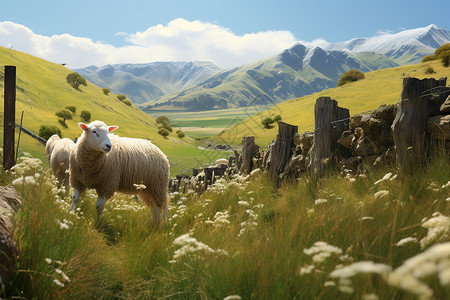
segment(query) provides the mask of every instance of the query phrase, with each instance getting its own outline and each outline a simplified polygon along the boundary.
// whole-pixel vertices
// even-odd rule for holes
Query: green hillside
[[[181,172],[190,173],[190,168],[197,167],[204,162],[214,162],[215,158],[224,155],[223,153],[210,151],[206,154],[197,148],[193,140],[187,137],[179,139],[174,131],[166,139],[157,133],[158,129],[154,119],[134,106],[130,107],[118,100],[115,94],[111,93],[106,97],[101,88],[89,82],[87,86],[81,86],[79,91],[72,88],[66,81],[66,76],[72,71],[63,66],[17,51],[0,47],[0,89],[0,95],[3,100],[4,65],[16,65],[16,96],[17,100],[16,111],[16,123],[20,122],[21,111],[24,112],[23,126],[37,134],[42,124],[54,125],[60,128],[63,136],[73,139],[79,136],[81,132],[77,125],[80,120],[80,111],[85,110],[91,111],[92,116],[91,120],[101,120],[108,124],[114,124],[119,126],[118,135],[140,138],[148,138],[167,154],[171,163],[171,174],[177,174]],[[44,147],[39,143],[30,137],[22,134],[20,142],[20,150],[32,153],[36,157],[44,158]],[[73,120],[66,120],[67,128],[62,127],[54,113],[69,105],[77,107]],[[0,137],[1,145],[3,145],[3,128],[0,127],[1,132]],[[3,105],[0,112],[0,118],[3,119]]]
[[[262,146],[268,145],[276,136],[278,129],[276,125],[271,129],[264,129],[261,124],[261,120],[266,117],[280,114],[283,121],[292,124],[299,126],[299,133],[314,130],[314,107],[316,99],[321,96],[329,96],[338,101],[339,106],[350,109],[350,116],[366,111],[374,109],[383,104],[394,104],[400,101],[400,96],[402,84],[402,79],[406,76],[421,78],[431,78],[450,77],[450,69],[443,67],[440,61],[432,61],[430,62],[385,69],[366,73],[364,80],[347,84],[341,87],[329,89],[307,96],[286,101],[279,104],[261,113],[250,116],[246,119],[236,125],[229,128],[214,138],[214,139],[224,143],[240,144],[243,136],[255,136],[258,144]],[[428,74],[425,72],[429,67],[433,68],[436,73],[432,74]]]

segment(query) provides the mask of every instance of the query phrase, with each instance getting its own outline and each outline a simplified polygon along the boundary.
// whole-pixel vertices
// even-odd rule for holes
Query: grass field
[[[419,170],[407,177],[396,177],[394,168],[370,169],[367,177],[345,177],[340,174],[331,174],[320,180],[305,176],[294,182],[286,182],[278,188],[263,174],[249,179],[238,176],[219,181],[204,194],[171,194],[168,223],[160,229],[151,228],[151,211],[129,197],[117,195],[107,203],[101,221],[95,222],[95,193],[88,192],[82,199],[77,213],[69,213],[70,197],[61,192],[49,176],[49,170],[31,158],[22,159],[11,179],[0,173],[3,182],[16,178],[14,184],[23,196],[22,205],[16,215],[13,236],[20,250],[16,273],[3,298],[40,299],[195,299],[292,299],[448,299],[450,295],[450,233],[450,180],[449,157],[434,157],[426,169]]]
[[[402,81],[405,76],[421,78],[438,78],[445,77],[450,78],[450,69],[443,67],[441,61],[431,61],[431,62],[386,69],[365,73],[365,79],[355,82],[347,84],[341,87],[325,90],[321,92],[295,99],[285,101],[261,113],[256,114],[233,126],[217,136],[216,139],[225,142],[237,144],[241,143],[243,136],[255,136],[257,145],[266,146],[275,138],[278,131],[277,125],[270,129],[265,129],[261,124],[261,120],[265,117],[281,114],[282,121],[298,126],[298,132],[301,133],[314,130],[314,107],[316,99],[321,96],[328,96],[338,101],[340,107],[349,108],[351,116],[370,110],[375,109],[381,105],[386,104],[395,104],[399,102],[402,85]],[[436,73],[428,75],[425,71],[431,66]]]

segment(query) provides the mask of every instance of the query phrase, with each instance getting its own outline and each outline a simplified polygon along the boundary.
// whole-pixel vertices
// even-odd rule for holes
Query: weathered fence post
[[[442,78],[438,80],[432,78],[420,80],[420,79],[408,77],[403,79],[403,83],[400,101],[396,116],[392,125],[392,132],[396,150],[397,163],[400,167],[402,171],[409,171],[413,166],[421,163],[426,155],[427,142],[426,139],[426,128],[430,110],[430,101],[432,92],[430,90],[440,86],[445,87],[446,83],[446,78]]]
[[[253,164],[253,156],[256,151],[258,146],[255,143],[255,139],[254,135],[249,137],[243,137],[242,142],[242,153],[241,155],[242,159],[242,163],[240,168],[241,172],[245,174],[249,174],[252,170]]]
[[[3,140],[4,144],[3,149],[3,168],[8,171],[14,165],[15,159],[14,143],[15,137],[15,113],[16,91],[16,66],[5,66],[4,91],[4,133]]]
[[[338,147],[337,141],[343,132],[348,129],[350,115],[348,109],[339,107],[337,101],[332,99],[329,97],[319,97],[316,101],[314,112],[315,120],[315,127],[314,140],[310,154],[310,162],[309,169],[313,172],[323,175],[325,163],[325,160],[329,159],[331,160],[335,158],[337,153]]]
[[[278,182],[279,178],[279,174],[281,174],[293,153],[292,149],[294,142],[293,143],[294,136],[298,131],[298,127],[278,120],[278,124],[279,130],[275,142],[271,150],[270,155],[269,176],[274,182]]]

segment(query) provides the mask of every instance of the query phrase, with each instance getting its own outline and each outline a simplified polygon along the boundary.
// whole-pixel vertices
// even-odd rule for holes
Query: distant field
[[[218,134],[224,130],[250,117],[254,114],[263,112],[271,107],[265,106],[254,106],[252,107],[248,107],[236,109],[214,110],[193,112],[166,110],[158,110],[146,111],[149,115],[155,118],[162,115],[167,116],[170,120],[173,127],[180,128],[186,133],[186,135],[192,138],[199,139],[207,138]]]

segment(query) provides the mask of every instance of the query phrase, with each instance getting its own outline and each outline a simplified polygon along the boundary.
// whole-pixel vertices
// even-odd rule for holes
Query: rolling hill
[[[80,120],[80,111],[85,110],[91,111],[92,120],[98,119],[110,124],[118,125],[120,128],[116,131],[118,135],[149,139],[164,151],[170,160],[172,173],[177,174],[181,172],[190,173],[190,168],[200,166],[205,162],[212,163],[219,156],[225,155],[220,152],[209,151],[205,153],[198,149],[193,140],[188,137],[181,139],[173,132],[166,139],[157,133],[158,129],[154,119],[134,106],[129,107],[117,99],[115,94],[105,95],[101,88],[89,82],[86,87],[81,86],[81,91],[74,90],[66,81],[66,76],[73,71],[62,66],[18,51],[0,47],[0,90],[0,95],[3,99],[3,89],[4,65],[11,65],[16,66],[16,122],[19,123],[22,110],[24,113],[23,126],[37,134],[41,125],[54,125],[60,128],[63,136],[73,139],[79,136],[81,132],[77,125]],[[30,152],[36,157],[44,159],[44,147],[38,142],[26,135],[22,134],[19,147],[23,151]],[[67,128],[61,126],[54,113],[69,105],[77,108],[72,120],[66,120]],[[0,132],[0,141],[3,145],[3,134]],[[3,108],[0,115],[3,120]],[[4,131],[2,125],[0,131]]]
[[[409,65],[391,68],[369,72],[365,74],[365,79],[355,82],[349,83],[341,87],[328,89],[314,94],[282,102],[269,109],[257,114],[251,115],[243,121],[225,130],[220,134],[213,138],[218,142],[224,144],[241,144],[243,136],[255,136],[256,143],[261,146],[267,146],[276,136],[278,129],[276,125],[270,129],[264,129],[261,123],[262,119],[269,116],[277,115],[281,115],[283,121],[291,124],[298,125],[298,132],[301,133],[314,130],[314,107],[316,99],[321,96],[329,96],[338,101],[339,106],[349,108],[351,116],[370,110],[375,109],[381,105],[386,104],[394,104],[399,103],[403,77],[408,76],[422,78],[438,78],[445,77],[450,78],[450,69],[447,67],[443,67],[440,61],[431,61],[414,65]],[[431,74],[425,73],[430,66],[437,73]]]
[[[436,48],[445,43],[450,42],[450,31],[433,25],[425,27],[412,30],[408,30],[395,34],[384,34],[369,38],[360,38],[341,43],[329,44],[305,44],[297,43],[292,47],[272,57],[247,64],[220,72],[197,84],[177,93],[166,95],[139,105],[145,111],[156,109],[194,110],[194,111],[242,107],[263,104],[272,104],[314,93],[331,87],[335,87],[340,76],[346,71],[354,68],[365,72],[407,64],[418,63],[423,56],[433,53]]]

